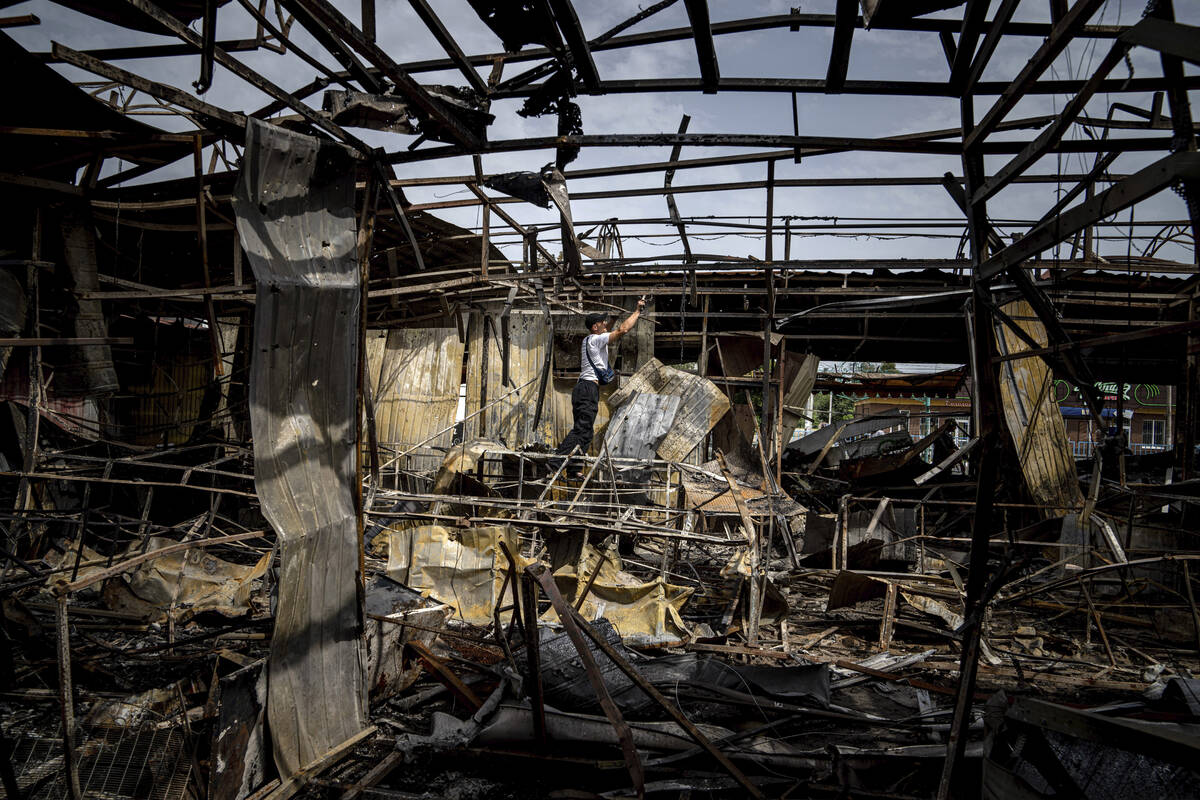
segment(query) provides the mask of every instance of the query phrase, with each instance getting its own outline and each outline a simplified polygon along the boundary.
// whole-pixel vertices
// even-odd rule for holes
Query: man
[[[638,301],[636,310],[614,330],[610,332],[608,315],[600,313],[587,314],[585,324],[589,331],[581,343],[581,363],[579,379],[572,393],[573,428],[554,452],[560,455],[570,454],[578,445],[580,453],[586,454],[592,441],[594,423],[598,407],[601,378],[609,368],[609,344],[617,341],[635,327],[646,301],[643,297]],[[577,478],[582,477],[581,470],[576,470],[568,477]]]

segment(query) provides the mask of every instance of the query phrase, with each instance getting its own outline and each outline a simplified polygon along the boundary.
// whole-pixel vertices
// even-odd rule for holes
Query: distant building
[[[854,407],[856,417],[894,411],[908,415],[907,432],[915,438],[928,434],[947,418],[954,418],[960,427],[955,433],[956,440],[964,441],[970,426],[971,404],[968,382],[964,380],[954,396],[921,396],[915,388],[909,392],[898,392],[891,387],[878,395],[863,396],[856,400]],[[1121,389],[1125,432],[1131,450],[1137,454],[1167,449],[1171,446],[1172,427],[1170,415],[1173,387],[1150,384],[1125,384]],[[1092,446],[1102,441],[1105,431],[1099,429],[1087,411],[1080,392],[1064,380],[1057,380],[1051,388],[1058,403],[1075,458],[1085,458],[1091,454]],[[1097,386],[1104,394],[1103,418],[1110,428],[1116,425],[1118,406],[1118,384],[1098,382]],[[900,430],[905,426],[896,426],[890,430]]]

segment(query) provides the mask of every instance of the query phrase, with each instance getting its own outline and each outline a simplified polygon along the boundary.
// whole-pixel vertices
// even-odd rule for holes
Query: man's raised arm
[[[613,331],[609,335],[608,341],[611,343],[616,341],[622,337],[631,330],[635,326],[646,303],[645,298],[638,299],[637,308],[634,313],[628,317]]]

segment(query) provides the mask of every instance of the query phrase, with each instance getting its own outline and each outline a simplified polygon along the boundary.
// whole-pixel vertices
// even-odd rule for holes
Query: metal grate
[[[132,729],[113,727],[80,728],[77,747],[80,783],[84,797],[139,800],[182,800],[190,777],[191,761],[185,750],[185,738],[178,729]],[[22,795],[30,800],[66,800],[69,795],[64,773],[61,727],[51,735],[28,732],[17,735],[13,761]]]

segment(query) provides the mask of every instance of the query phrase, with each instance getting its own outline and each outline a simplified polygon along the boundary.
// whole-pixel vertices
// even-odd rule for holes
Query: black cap
[[[590,331],[591,327],[598,323],[607,322],[608,314],[595,312],[585,315],[585,326]]]

